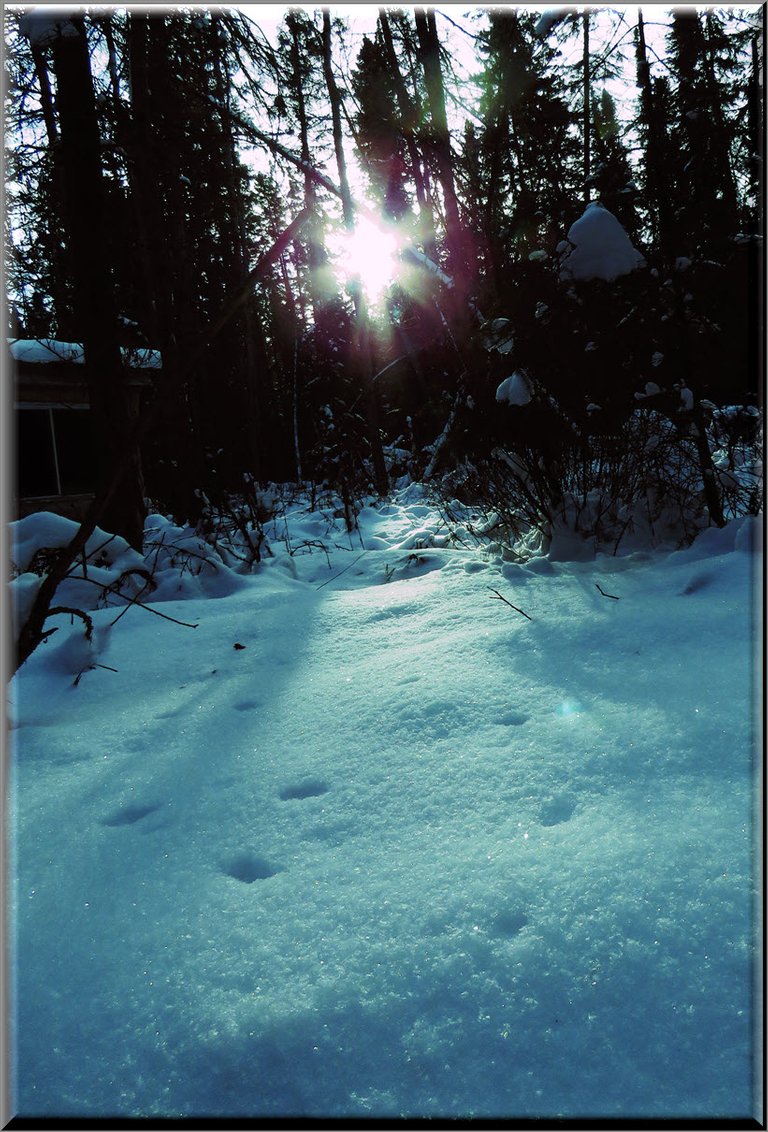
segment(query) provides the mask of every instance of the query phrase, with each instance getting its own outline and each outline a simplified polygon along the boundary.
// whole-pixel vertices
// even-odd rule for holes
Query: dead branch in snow
[[[510,602],[497,591],[489,587],[489,588],[494,596],[496,597],[491,599],[498,599],[506,604],[515,611],[519,613],[527,619],[532,621],[534,619]]]
[[[600,585],[596,583],[596,587],[601,594],[605,597],[614,600],[619,600],[619,597],[607,593],[602,589]]]
[[[90,616],[83,611],[75,608],[62,606],[49,608],[46,614],[46,618],[61,614],[68,614],[73,617],[76,616],[82,619],[85,624],[85,640],[91,641],[93,634],[93,622]],[[57,626],[43,633],[41,640],[45,640],[57,631]]]

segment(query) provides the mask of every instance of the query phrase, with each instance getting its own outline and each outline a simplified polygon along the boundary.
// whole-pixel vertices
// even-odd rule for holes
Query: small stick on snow
[[[596,583],[596,587],[599,591],[604,597],[609,598],[613,600],[619,600],[618,596],[609,594],[602,590],[599,584]]]
[[[497,591],[489,587],[496,598],[500,600],[529,620],[534,620],[527,613],[515,606],[504,597]]]
[[[129,608],[135,606],[144,610],[161,618],[184,627],[188,627],[194,629],[198,627],[198,623],[190,623],[184,622],[161,612],[151,606],[145,605],[138,600],[139,594],[134,597],[127,599],[125,607],[114,621],[110,623],[110,628],[116,624]]]
[[[365,549],[361,554],[356,557],[349,565],[330,578],[327,579],[315,588],[318,590],[323,587],[334,581],[348,570],[352,568],[367,551]]]

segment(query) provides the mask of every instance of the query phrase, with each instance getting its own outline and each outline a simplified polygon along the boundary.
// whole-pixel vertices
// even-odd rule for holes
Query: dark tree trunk
[[[583,12],[582,18],[583,24],[583,48],[582,71],[583,103],[583,158],[584,198],[585,208],[590,200],[590,188],[589,181],[591,174],[591,101],[590,78],[590,38],[589,9]]]
[[[419,46],[419,55],[423,70],[430,114],[434,155],[445,207],[446,235],[450,270],[454,278],[458,309],[465,306],[470,274],[470,251],[461,223],[455,186],[445,101],[445,94],[440,61],[440,48],[434,10],[415,8],[414,13]]]
[[[169,37],[164,14],[130,12],[128,33],[132,116],[128,166],[141,256],[149,335],[163,355],[162,378],[155,392],[157,421],[150,448],[153,453],[153,489],[177,519],[195,521],[199,514],[200,501],[194,490],[201,486],[201,472],[189,394],[189,355],[193,328],[184,317],[184,298],[191,300],[189,292],[191,269],[186,256],[182,189],[173,153],[168,150],[166,120],[174,114],[172,94],[162,84],[169,51]]]
[[[42,47],[32,44],[32,55],[40,90],[41,107],[49,146],[53,149],[57,146],[59,139],[58,128],[56,122],[53,98],[44,53]]]
[[[410,161],[421,225],[421,232],[425,253],[433,260],[437,259],[434,230],[434,219],[428,194],[426,179],[422,167],[423,162],[414,134],[414,123],[416,119],[416,111],[409,96],[398,62],[388,16],[385,9],[380,9],[378,19],[399,110]]]
[[[330,103],[334,145],[344,221],[346,228],[351,230],[354,224],[354,210],[347,172],[343,143],[341,116],[341,100],[332,67],[331,19],[329,10],[325,8],[322,13],[323,22],[322,29],[323,70]]]
[[[316,183],[308,167],[312,164],[309,143],[309,130],[302,74],[302,56],[299,24],[292,15],[288,21],[291,38],[291,60],[296,110],[299,126],[301,159],[304,164],[304,206],[313,212],[304,232],[309,278],[308,283],[315,327],[325,329],[325,308],[328,297],[321,282],[326,261],[325,251],[321,241],[319,222],[314,211],[316,199]]]
[[[363,390],[367,431],[377,489],[383,496],[390,490],[381,440],[378,405],[372,382],[373,373],[368,312],[364,296],[359,287],[355,287],[353,294],[355,310],[355,346],[353,363],[358,369],[358,381]],[[354,209],[347,174],[343,147],[341,123],[341,100],[332,70],[331,43],[331,23],[329,10],[324,8],[322,38],[324,75],[331,105],[333,133],[342,206],[345,225],[350,231],[354,225]]]
[[[100,157],[100,140],[85,28],[82,18],[73,17],[71,24],[78,33],[59,36],[53,44],[53,61],[57,87],[57,102],[61,139],[61,164],[77,323],[81,327],[96,453],[98,488],[103,487],[131,438],[134,417],[122,376],[121,356],[117,338],[117,313],[115,308],[114,283],[105,256],[106,216]],[[134,446],[127,471],[106,509],[102,522],[109,531],[123,536],[134,547],[141,549],[145,514],[141,465],[138,446]]]
[[[263,446],[260,427],[263,417],[257,379],[268,367],[267,357],[257,348],[261,338],[255,327],[255,316],[252,303],[247,300],[240,304],[238,313],[228,330],[231,357],[230,370],[230,388],[225,407],[233,448],[230,473],[233,483],[245,472],[261,479],[261,454]],[[248,261],[245,234],[245,220],[236,147],[231,115],[228,110],[229,87],[222,47],[223,35],[214,34],[215,51],[214,60],[217,101],[227,109],[220,115],[225,197],[223,201],[221,232],[226,270],[225,283],[228,292],[245,286],[248,275]],[[221,13],[213,13],[214,29],[221,26]]]
[[[637,80],[640,91],[640,113],[644,126],[647,193],[652,225],[659,249],[666,260],[673,254],[674,225],[671,212],[673,203],[666,160],[667,134],[664,113],[653,85],[648,58],[642,9],[638,9],[637,24]]]

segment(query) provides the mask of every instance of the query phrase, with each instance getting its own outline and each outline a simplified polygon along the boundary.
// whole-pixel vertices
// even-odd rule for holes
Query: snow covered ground
[[[12,680],[10,781],[15,1112],[20,1115],[119,1116],[745,1117],[759,1115],[758,818],[756,520],[742,519],[702,534],[691,549],[576,562],[507,562],[498,552],[455,542],[419,488],[412,487],[359,514],[360,531],[346,534],[340,518],[295,507],[271,534],[274,553],[250,576],[193,558],[157,573],[156,610],[198,627],[179,626],[134,606],[108,631],[121,608],[94,609],[95,643],[84,648],[82,624],[67,620]],[[15,524],[17,558],[64,535],[66,521],[47,517]],[[158,560],[183,538],[157,517],[149,522]],[[112,542],[95,569],[126,568],[132,553]],[[37,582],[24,572],[14,585],[26,601]]]

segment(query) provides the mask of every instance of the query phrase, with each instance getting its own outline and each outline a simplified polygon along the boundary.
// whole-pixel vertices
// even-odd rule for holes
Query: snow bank
[[[583,214],[569,229],[568,240],[573,247],[561,262],[560,278],[585,281],[599,279],[610,282],[645,265],[644,257],[635,249],[621,223],[599,202],[591,202]]]

